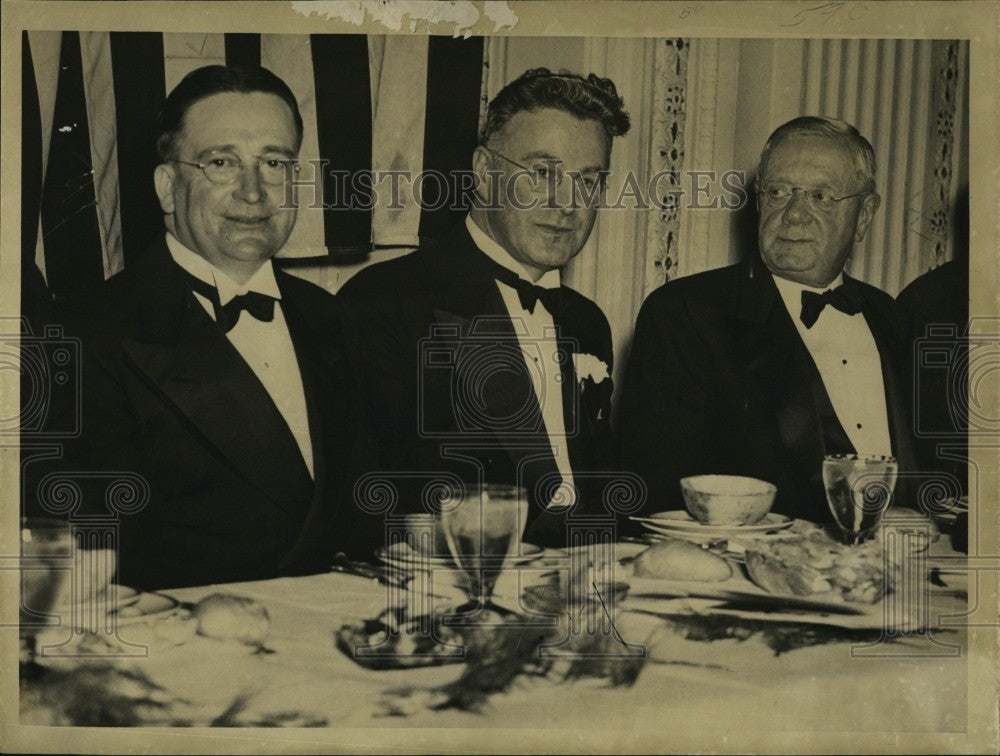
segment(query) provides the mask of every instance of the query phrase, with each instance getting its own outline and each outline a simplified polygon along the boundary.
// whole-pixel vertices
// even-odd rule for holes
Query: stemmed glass
[[[831,511],[847,542],[852,545],[860,544],[875,530],[891,502],[897,475],[898,467],[896,459],[890,456],[855,455],[828,455],[824,457],[822,474],[828,503]]]
[[[456,610],[457,614],[470,614],[487,608],[502,614],[509,614],[508,610],[496,606],[491,600],[496,581],[507,559],[517,549],[527,516],[527,496],[524,488],[511,485],[482,484],[467,486],[463,491],[455,491],[441,503],[441,526],[450,551],[457,565],[469,577],[466,591],[470,601]]]
[[[51,613],[62,595],[72,564],[72,537],[69,523],[54,519],[26,517],[21,519],[20,530],[21,562],[21,597],[19,610],[20,638],[20,660],[23,670],[36,670],[35,655],[35,632],[52,624],[56,618]]]

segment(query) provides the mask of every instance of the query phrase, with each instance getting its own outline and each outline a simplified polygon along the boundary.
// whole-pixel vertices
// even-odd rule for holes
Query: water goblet
[[[35,658],[36,632],[54,623],[56,617],[51,613],[63,595],[72,566],[72,536],[69,523],[55,519],[35,517],[23,517],[20,524],[20,561],[21,591],[19,610],[20,662],[25,670],[34,670],[36,666]]]
[[[465,589],[470,601],[456,609],[456,614],[472,614],[487,609],[502,614],[510,614],[508,610],[496,606],[491,600],[496,581],[509,557],[518,547],[527,516],[527,496],[524,488],[511,485],[480,484],[453,491],[441,504],[440,520],[443,532],[453,559],[469,580]]]
[[[847,543],[853,545],[859,544],[869,537],[879,524],[892,499],[898,468],[896,459],[891,456],[865,455],[852,454],[848,455],[828,455],[824,457],[822,473],[828,503],[833,516]]]

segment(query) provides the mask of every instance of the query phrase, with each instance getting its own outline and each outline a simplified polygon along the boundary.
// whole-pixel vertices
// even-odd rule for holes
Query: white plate
[[[838,598],[772,594],[757,586],[738,570],[726,581],[682,581],[626,576],[619,577],[631,587],[619,609],[641,613],[664,614],[693,612],[699,614],[723,614],[749,619],[782,623],[821,624],[853,629],[885,629],[889,623],[900,623],[900,628],[910,632],[935,625],[940,618],[964,615],[968,602],[962,597],[967,589],[966,576],[947,573],[941,576],[946,586],[925,585],[917,602],[908,601],[905,594],[892,593],[871,604],[844,601]]]
[[[139,593],[137,601],[121,607],[115,613],[117,617],[117,624],[121,626],[145,622],[164,617],[174,612],[180,604],[171,597],[157,593]]]
[[[99,597],[99,601],[106,604],[110,610],[121,609],[137,602],[140,594],[134,589],[123,585],[109,584],[105,590],[105,595]],[[62,613],[85,608],[89,601],[90,597],[73,602],[69,602],[67,596],[65,601],[58,606],[55,611]]]
[[[684,510],[678,510],[654,514],[647,518],[632,518],[653,532],[669,535],[687,534],[719,538],[732,537],[753,533],[757,534],[780,530],[791,527],[793,520],[783,515],[769,513],[759,522],[752,525],[711,525],[703,524],[695,520]]]
[[[437,569],[453,568],[455,564],[451,557],[430,557],[422,556],[408,547],[396,550],[392,553],[385,547],[379,547],[375,552],[375,556],[380,560],[392,566],[404,569],[422,568]],[[510,558],[510,564],[524,564],[536,560],[542,555],[544,550],[539,546],[532,544],[522,543],[519,549],[519,553]]]
[[[717,582],[679,581],[629,577],[622,579],[631,586],[622,605],[623,610],[644,613],[663,614],[694,612],[698,614],[725,614],[748,619],[787,623],[822,624],[855,629],[872,629],[882,627],[884,621],[882,603],[870,604],[858,604],[837,600],[821,601],[805,596],[783,596],[766,592],[741,575],[735,574],[729,580]]]

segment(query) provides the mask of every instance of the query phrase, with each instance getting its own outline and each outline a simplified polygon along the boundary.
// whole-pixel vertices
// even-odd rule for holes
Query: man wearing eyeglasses
[[[207,66],[189,73],[169,95],[160,114],[157,147],[160,160],[153,176],[167,231],[112,280],[83,318],[83,463],[91,470],[127,471],[142,477],[134,500],[149,499],[137,512],[119,512],[118,581],[141,589],[246,580],[329,568],[333,553],[355,536],[347,519],[352,475],[349,471],[358,403],[342,353],[341,318],[331,295],[317,287],[274,268],[271,261],[293,230],[296,212],[282,203],[302,139],[303,124],[294,94],[269,70]],[[84,504],[103,509],[105,499],[99,490]]]
[[[875,190],[875,156],[870,143],[851,125],[829,118],[799,117],[779,127],[768,140],[762,152],[756,180],[759,252],[740,264],[668,282],[650,295],[640,312],[618,412],[616,432],[622,465],[644,477],[657,509],[683,509],[679,478],[701,474],[736,474],[768,480],[777,486],[776,512],[822,522],[830,519],[820,475],[825,454],[896,455],[901,470],[912,468],[900,343],[887,294],[842,272],[854,245],[863,239],[881,202]]]
[[[416,489],[403,494],[404,506],[420,508],[422,480],[443,470],[467,481],[522,485],[529,496],[528,541],[565,543],[565,524],[548,516],[586,498],[587,473],[609,468],[612,346],[609,324],[599,307],[560,282],[560,270],[581,251],[593,228],[614,137],[626,133],[630,122],[611,80],[534,68],[506,86],[489,104],[485,127],[471,160],[477,182],[474,208],[452,234],[407,256],[362,270],[343,287],[338,298],[349,303],[366,334],[364,349],[376,441],[384,469],[400,480],[411,474]]]

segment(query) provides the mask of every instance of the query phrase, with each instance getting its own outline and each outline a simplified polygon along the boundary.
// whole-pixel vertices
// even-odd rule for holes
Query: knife
[[[338,553],[331,570],[339,573],[353,575],[376,580],[381,583],[403,588],[413,579],[413,575],[400,570],[387,567],[375,566],[362,561],[350,560]]]
[[[801,597],[719,590],[690,591],[678,588],[664,591],[636,593],[628,592],[626,601],[634,599],[666,599],[687,598],[710,599],[763,611],[796,611],[856,615],[865,615],[869,612],[862,608],[844,603],[823,601]]]

